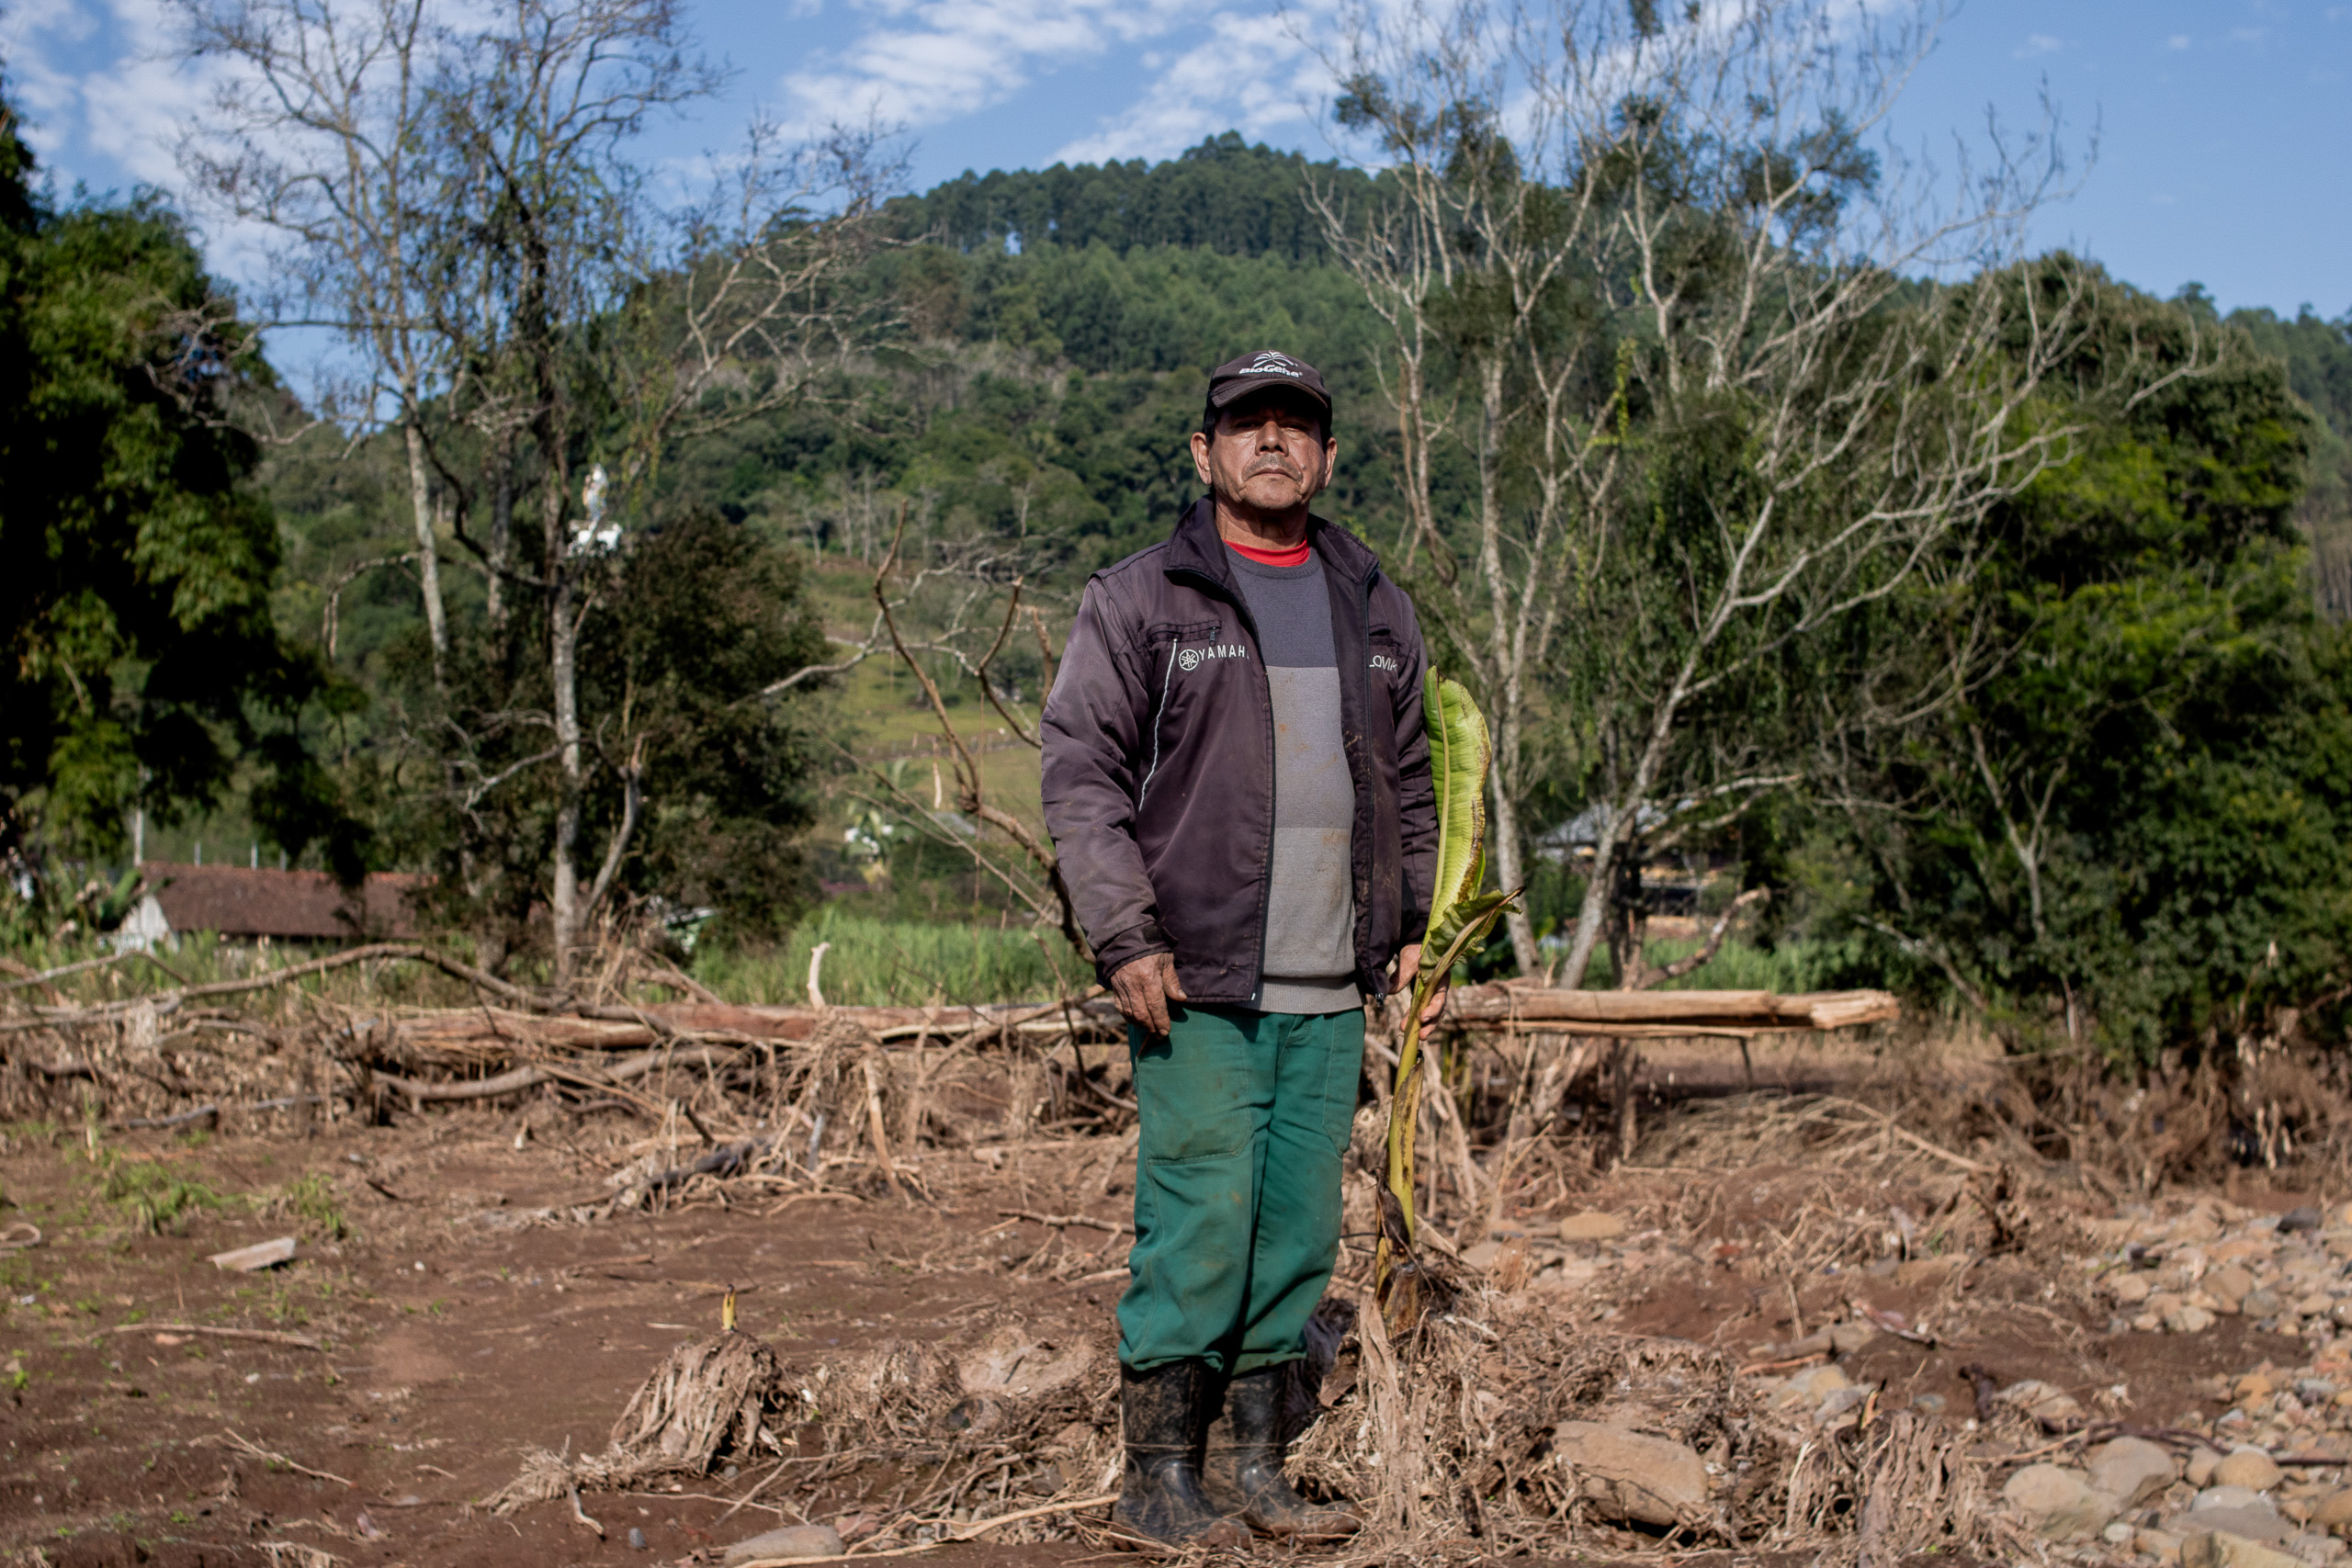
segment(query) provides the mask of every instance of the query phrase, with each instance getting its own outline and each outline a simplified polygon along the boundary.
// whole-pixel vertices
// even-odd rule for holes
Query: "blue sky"
[[[2352,0],[1971,0],[1959,8],[1905,98],[1897,133],[1913,145],[1981,129],[1988,105],[2012,122],[2033,119],[2045,82],[2079,144],[2097,132],[2098,157],[2075,197],[2040,216],[2038,244],[2067,244],[2104,261],[2118,276],[2165,294],[2195,279],[2223,305],[2352,311]],[[728,95],[655,135],[652,152],[682,159],[729,145],[756,109],[801,125],[875,115],[907,127],[918,188],[963,171],[1115,157],[1162,158],[1226,128],[1324,156],[1327,78],[1296,33],[1329,10],[1324,0],[787,0],[758,5],[687,0],[704,47],[736,68]],[[42,159],[62,180],[119,190],[141,181],[175,186],[172,145],[202,100],[202,85],[167,60],[161,0],[17,0],[0,20],[0,52]]]

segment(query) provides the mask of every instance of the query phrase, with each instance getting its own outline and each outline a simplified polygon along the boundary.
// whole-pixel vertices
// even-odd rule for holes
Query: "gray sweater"
[[[1325,569],[1317,557],[1295,567],[1268,566],[1229,550],[1228,557],[1252,617],[1272,698],[1275,735],[1272,852],[1264,927],[1261,987],[1253,1005],[1261,1011],[1311,1014],[1353,1010],[1362,1004],[1354,972],[1351,835],[1354,822],[1355,791],[1345,756],[1339,675]]]

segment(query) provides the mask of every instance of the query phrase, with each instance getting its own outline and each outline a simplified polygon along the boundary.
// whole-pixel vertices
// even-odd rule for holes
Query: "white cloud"
[[[888,18],[848,46],[820,56],[813,67],[787,74],[783,83],[804,126],[872,117],[917,128],[935,124],[1005,101],[1031,85],[1037,72],[1103,56],[1114,48],[1154,39],[1199,17],[1198,10],[1177,0],[868,0],[865,7]]]
[[[2191,47],[2192,39],[2188,34],[2175,34],[2166,39],[2166,47],[2174,51],[2186,51]]]
[[[1207,17],[1207,38],[1170,62],[1133,107],[1057,151],[1056,159],[1074,163],[1144,157],[1165,158],[1229,128],[1260,138],[1277,129],[1311,124],[1333,81],[1320,60],[1300,42],[1294,26],[1280,16],[1261,10],[1218,12]]]
[[[33,114],[28,138],[48,164],[113,169],[124,179],[175,190],[180,184],[175,152],[184,131],[202,111],[211,91],[209,70],[174,59],[172,19],[159,0],[113,0],[98,6],[76,6],[70,0],[40,0],[11,14],[0,44],[6,51],[13,91]]]
[[[2022,59],[2060,51],[2064,47],[2063,40],[2053,36],[2039,33],[2030,34],[2023,44],[2014,51],[2014,57]]]

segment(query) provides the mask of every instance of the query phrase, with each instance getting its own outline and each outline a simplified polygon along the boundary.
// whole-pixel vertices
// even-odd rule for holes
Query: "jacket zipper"
[[[1263,956],[1271,887],[1272,839],[1277,802],[1272,797],[1277,786],[1274,725],[1272,711],[1270,678],[1265,670],[1261,638],[1243,595],[1233,592],[1205,573],[1182,569],[1169,575],[1196,580],[1208,585],[1233,605],[1239,620],[1252,639],[1255,667],[1259,669],[1265,723],[1265,755],[1269,771],[1268,829],[1261,866],[1261,894],[1256,920],[1259,943],[1250,996],[1253,1003],[1261,999],[1263,978]]]
[[[1356,677],[1360,683],[1358,754],[1362,760],[1363,777],[1356,781],[1359,793],[1359,823],[1377,816],[1377,802],[1373,786],[1373,762],[1369,751],[1373,723],[1371,710],[1369,605],[1377,568],[1368,569],[1360,581],[1359,624],[1363,632],[1363,647],[1358,651]],[[1355,951],[1360,986],[1366,976],[1365,951],[1372,913],[1370,907],[1372,893],[1370,869],[1375,852],[1369,842],[1363,846],[1364,871],[1363,893],[1356,912],[1357,936]],[[1356,862],[1356,846],[1351,843],[1351,869],[1352,881]]]
[[[1163,673],[1162,690],[1152,717],[1152,761],[1138,790],[1135,804],[1139,811],[1159,764],[1160,729],[1172,682],[1172,674],[1180,639],[1175,632],[1171,630],[1169,660]]]

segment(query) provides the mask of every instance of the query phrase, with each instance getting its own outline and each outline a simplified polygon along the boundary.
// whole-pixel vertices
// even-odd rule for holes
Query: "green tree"
[[[0,797],[6,853],[28,873],[48,844],[77,855],[119,853],[132,809],[166,818],[218,799],[245,757],[259,764],[251,782],[256,824],[292,853],[323,839],[340,868],[356,874],[360,840],[294,734],[300,705],[321,689],[319,671],[277,637],[268,602],[278,550],[272,513],[250,481],[259,453],[237,416],[275,393],[270,374],[178,219],[156,197],[57,205],[34,186],[34,161],[0,101],[0,620],[9,649],[0,688]]]
[[[1842,850],[1817,855],[1814,896],[1879,943],[1870,964],[1954,989],[2021,1045],[2055,1038],[2143,1057],[2163,1045],[2257,1029],[2272,1010],[2339,994],[2352,963],[2352,873],[2341,851],[2352,807],[2352,645],[2319,616],[2306,585],[2307,550],[2295,521],[2313,427],[2277,360],[2258,352],[2245,333],[2094,276],[2093,310],[2037,416],[2084,429],[2073,455],[1996,511],[1966,587],[1908,596],[1843,650],[1848,678],[1892,712],[1942,686],[1957,694],[1921,722],[1890,726],[1839,762]],[[2136,354],[2179,371],[2130,399],[2067,398],[2102,361]]]
[[[2312,545],[2314,583],[2324,613],[2338,622],[2352,620],[2352,311],[2331,321],[2305,306],[2292,320],[2283,319],[2266,309],[2232,311],[2227,322],[2244,332],[2256,349],[2283,362],[2291,388],[2314,414],[2310,483],[2299,514]],[[2192,285],[2178,297],[2186,308],[2210,316],[2213,308],[2202,290]]]

